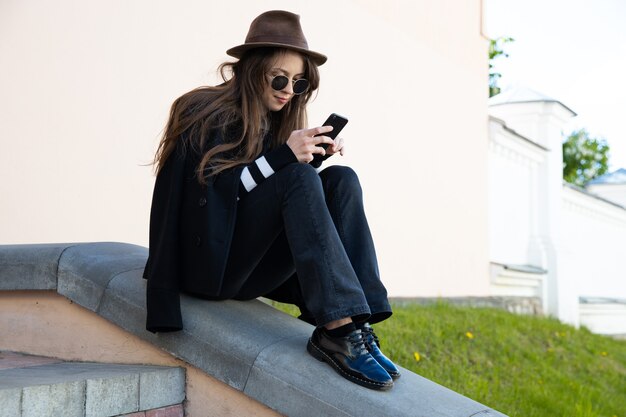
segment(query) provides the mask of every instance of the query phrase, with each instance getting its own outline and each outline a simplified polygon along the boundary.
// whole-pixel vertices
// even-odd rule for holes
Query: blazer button
[[[196,246],[199,247],[202,245],[202,240],[200,236],[196,236]]]
[[[207,199],[205,197],[201,197],[199,200],[199,206],[202,207],[206,206],[207,202]]]

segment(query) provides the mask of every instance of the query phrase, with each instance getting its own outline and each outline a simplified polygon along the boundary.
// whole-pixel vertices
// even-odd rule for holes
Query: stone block
[[[139,411],[139,374],[131,374],[95,379],[88,379],[86,388],[85,417],[107,417]]]
[[[76,245],[65,251],[59,262],[58,281],[58,292],[82,306],[96,312],[105,290],[111,280],[119,274],[131,270],[143,269],[147,256],[147,249],[139,246],[127,244],[103,242]]]
[[[145,329],[146,311],[145,306],[146,280],[142,278],[143,270],[143,268],[127,271],[119,274],[112,279],[105,291],[98,309],[97,313],[101,316],[130,332],[136,334],[144,332],[148,333]]]
[[[0,417],[15,417],[21,415],[21,400],[22,392],[21,388],[6,388],[4,389],[0,388]]]
[[[21,417],[56,417],[60,416],[69,417],[84,417],[85,391],[85,381],[70,381],[56,384],[52,384],[29,386],[23,388],[22,411]]]
[[[0,290],[48,290],[57,288],[57,272],[59,259],[64,250],[72,245],[68,244],[38,244],[36,245],[2,245],[0,252]]]
[[[167,368],[151,372],[142,372],[140,375],[140,387],[139,410],[146,410],[164,407],[182,403],[185,398],[185,372],[184,368]]]

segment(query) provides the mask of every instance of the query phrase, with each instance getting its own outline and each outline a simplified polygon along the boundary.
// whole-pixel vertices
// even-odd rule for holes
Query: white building
[[[626,207],[626,168],[621,168],[611,173],[606,174],[589,182],[586,186],[586,189],[590,192],[624,207]]]
[[[562,180],[562,128],[575,113],[562,103],[528,89],[517,87],[490,98],[489,161],[489,250],[491,265],[491,291],[493,295],[540,296],[545,312],[573,325],[585,325],[595,332],[610,334],[626,334],[626,209],[626,183],[623,170],[593,183],[588,190],[569,185]]]

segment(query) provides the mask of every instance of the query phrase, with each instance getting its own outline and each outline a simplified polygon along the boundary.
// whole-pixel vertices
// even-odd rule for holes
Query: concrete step
[[[118,416],[147,417],[183,417],[183,410],[181,404],[185,397],[185,374],[183,368],[155,366],[65,362],[56,359],[33,356],[17,353],[0,351],[0,417],[109,417]]]

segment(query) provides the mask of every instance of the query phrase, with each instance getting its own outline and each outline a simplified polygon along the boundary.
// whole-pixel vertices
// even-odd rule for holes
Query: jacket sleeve
[[[269,152],[262,156],[243,168],[240,178],[239,195],[241,197],[250,192],[258,185],[285,166],[291,163],[296,163],[299,161],[287,144],[283,144],[276,149]]]
[[[184,177],[184,156],[180,144],[168,158],[157,176],[153,195],[150,219],[149,254],[144,274],[147,279],[146,307],[147,311],[146,329],[152,332],[164,332],[181,330],[183,326],[180,308],[179,289],[180,260],[179,247],[180,240],[179,221],[181,209]]]

